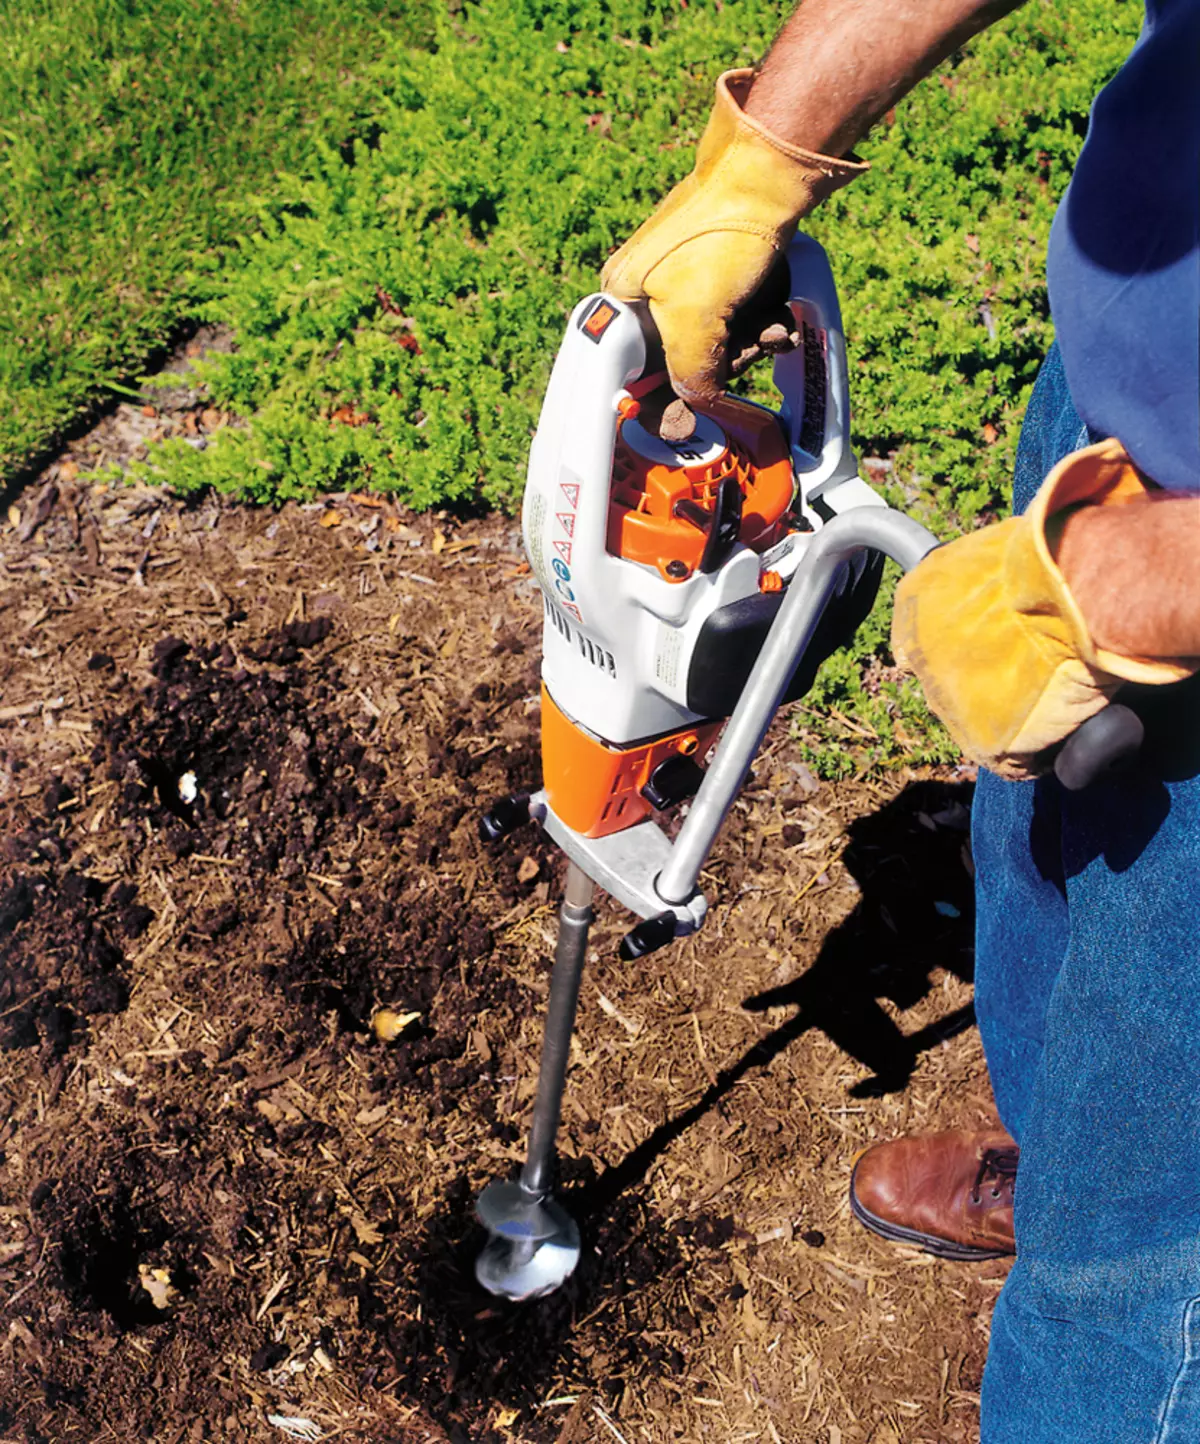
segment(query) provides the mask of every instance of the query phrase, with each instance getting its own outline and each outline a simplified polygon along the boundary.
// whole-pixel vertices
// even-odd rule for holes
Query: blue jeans
[[[1015,1206],[1018,1257],[996,1307],[983,1389],[982,1444],[1197,1444],[1200,1439],[1200,780],[1200,688],[1189,683],[1121,692],[1147,722],[1147,742],[1134,769],[1071,795],[1052,778],[1013,784],[982,774],[972,818],[978,901],[976,1006],[1000,1116],[1022,1147]],[[1059,458],[1092,440],[1074,409],[1056,350],[1051,350],[1031,398],[1017,459],[1013,506],[1021,511]]]

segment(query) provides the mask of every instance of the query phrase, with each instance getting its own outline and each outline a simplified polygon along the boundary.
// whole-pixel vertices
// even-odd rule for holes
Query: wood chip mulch
[[[475,1441],[769,1441],[803,1444],[964,1444],[977,1438],[978,1391],[990,1312],[1006,1267],[945,1264],[869,1236],[850,1219],[845,1190],[856,1153],[901,1131],[990,1123],[993,1111],[971,1011],[970,775],[949,770],[819,783],[778,722],[704,876],[714,911],[700,937],[632,964],[615,955],[630,918],[602,900],[572,1059],[562,1138],[564,1191],[585,1232],[580,1271],[556,1297],[519,1309],[500,1307],[472,1285],[473,1197],[488,1179],[517,1169],[534,1084],[562,864],[553,846],[531,828],[490,849],[477,840],[476,816],[493,797],[537,781],[538,598],[511,522],[410,516],[375,498],[345,497],[271,514],[206,500],[188,507],[149,489],[95,487],[85,473],[53,476],[20,500],[0,539],[0,1440]]]

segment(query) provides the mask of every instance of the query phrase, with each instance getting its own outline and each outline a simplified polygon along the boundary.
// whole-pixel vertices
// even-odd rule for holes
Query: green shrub
[[[512,1],[470,16],[467,30],[443,20],[432,54],[396,47],[372,74],[375,144],[358,143],[349,159],[330,147],[316,147],[306,174],[282,176],[258,212],[256,228],[193,280],[201,314],[234,323],[240,351],[205,368],[213,400],[253,418],[250,433],[228,433],[204,453],[166,447],[158,460],[171,484],[186,489],[207,484],[263,500],[364,483],[418,506],[469,498],[510,505],[519,494],[531,429],[568,310],[592,287],[599,264],[664,182],[690,165],[690,147],[673,139],[681,111],[698,123],[709,84],[684,65],[685,29],[646,5],[549,6]],[[748,0],[735,27],[729,13],[707,12],[695,30],[711,55],[763,48],[777,15],[772,6]],[[371,418],[363,425],[339,425],[329,417],[345,410]]]
[[[890,675],[882,664],[887,657],[893,594],[900,570],[888,562],[876,607],[855,636],[853,646],[836,653],[821,666],[812,689],[790,715],[791,733],[800,743],[800,754],[822,777],[843,778],[877,767],[958,762],[961,753],[941,724],[928,712],[920,687],[912,677]]]
[[[241,349],[206,368],[214,400],[252,418],[249,432],[231,432],[202,454],[180,445],[155,458],[165,477],[183,490],[209,485],[264,501],[364,483],[418,506],[473,499],[510,506],[519,495],[529,434],[565,317],[610,251],[687,168],[719,70],[760,56],[782,12],[764,0],[667,6],[593,0],[495,0],[439,22],[432,52],[394,44],[365,81],[361,107],[375,137],[349,154],[315,143],[305,168],[281,179],[257,209],[256,226],[191,279],[201,314],[234,323]],[[1091,97],[1130,46],[1138,16],[1123,0],[1089,0],[1069,8],[1035,0],[920,87],[862,147],[875,169],[812,217],[811,228],[828,246],[840,284],[851,350],[855,442],[870,453],[895,455],[893,495],[943,529],[964,525],[1001,501],[1024,399],[1050,335],[1041,262],[1051,215],[1081,142]],[[364,421],[352,427],[329,420],[337,412]]]

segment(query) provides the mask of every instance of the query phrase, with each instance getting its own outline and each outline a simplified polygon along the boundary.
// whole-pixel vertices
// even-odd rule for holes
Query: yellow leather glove
[[[755,72],[748,69],[725,72],[717,83],[716,102],[697,151],[695,168],[609,261],[602,274],[602,288],[623,301],[647,299],[663,342],[671,380],[679,396],[708,410],[722,395],[728,371],[729,328],[735,311],[751,299],[792,237],[798,220],[868,166],[804,151],[772,135],[742,110]]]
[[[1153,490],[1115,439],[1070,454],[1051,471],[1026,514],[969,534],[929,554],[898,586],[892,628],[892,647],[898,663],[917,673],[929,702],[966,755],[1005,778],[1036,777],[1050,762],[1046,752],[1104,706],[1124,681],[1157,685],[1182,680],[1200,667],[1200,659],[1157,660],[1123,656],[1097,647],[1054,559],[1054,545],[1067,509],[1083,505],[1119,506]]]

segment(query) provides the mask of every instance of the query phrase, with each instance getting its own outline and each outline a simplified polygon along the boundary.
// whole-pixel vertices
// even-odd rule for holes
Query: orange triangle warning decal
[[[559,523],[568,536],[573,536],[576,519],[574,513],[557,513],[556,516]]]
[[[555,540],[553,544],[555,549],[563,559],[563,561],[569,565],[571,559],[572,547],[572,543],[559,540]]]
[[[566,497],[568,503],[572,509],[576,509],[578,505],[578,498],[580,488],[578,484],[571,484],[561,483],[560,488]]]

